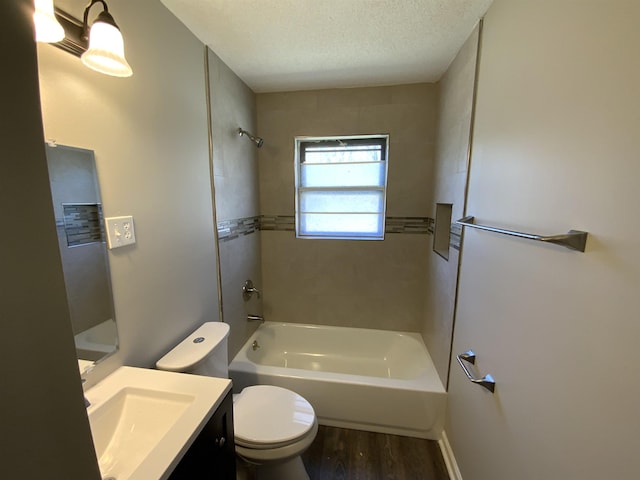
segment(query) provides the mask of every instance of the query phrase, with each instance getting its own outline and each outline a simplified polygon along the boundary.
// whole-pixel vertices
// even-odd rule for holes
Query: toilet
[[[300,456],[312,443],[319,428],[313,408],[306,399],[292,391],[280,387],[268,385],[255,385],[244,388],[239,394],[233,396],[235,450],[238,458],[238,479],[246,477],[248,471],[252,471],[258,480],[310,480]],[[156,367],[162,370],[228,378],[228,343],[229,325],[221,322],[206,322],[158,361]]]

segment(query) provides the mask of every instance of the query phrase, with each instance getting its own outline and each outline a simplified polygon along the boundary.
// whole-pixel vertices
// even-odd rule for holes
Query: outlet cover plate
[[[117,248],[136,243],[133,218],[132,216],[122,216],[120,217],[111,217],[105,218],[105,225],[107,234],[108,248],[111,249]]]

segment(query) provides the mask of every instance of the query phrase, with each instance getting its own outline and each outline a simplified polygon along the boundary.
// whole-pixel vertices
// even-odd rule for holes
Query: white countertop
[[[85,392],[85,396],[91,403],[87,410],[89,417],[116,394],[126,388],[144,389],[149,391],[168,392],[192,396],[193,399],[167,433],[160,437],[151,450],[133,470],[127,478],[131,480],[159,480],[168,478],[170,474],[218,407],[231,388],[231,383],[229,379],[209,377],[123,366]],[[104,476],[110,472],[102,472]],[[117,480],[125,480],[119,476]]]

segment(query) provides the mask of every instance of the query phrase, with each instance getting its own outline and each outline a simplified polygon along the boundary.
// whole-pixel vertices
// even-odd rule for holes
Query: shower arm
[[[258,148],[262,147],[264,140],[261,138],[253,135],[249,132],[241,128],[238,128],[238,135],[241,136],[247,136],[257,147]]]

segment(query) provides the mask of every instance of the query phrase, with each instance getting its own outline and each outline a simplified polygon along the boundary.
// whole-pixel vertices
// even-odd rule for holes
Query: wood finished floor
[[[303,461],[311,480],[450,480],[437,442],[428,440],[324,426],[320,426],[315,441],[302,456]]]

